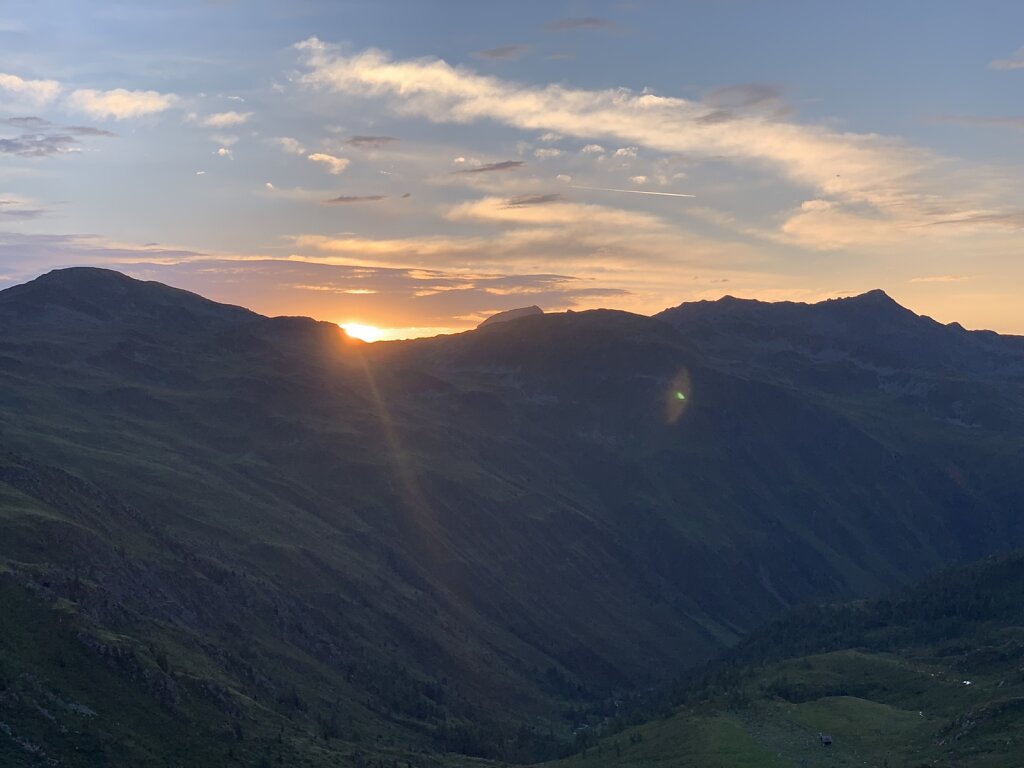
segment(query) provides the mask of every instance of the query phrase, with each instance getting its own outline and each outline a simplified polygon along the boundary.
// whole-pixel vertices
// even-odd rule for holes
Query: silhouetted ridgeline
[[[944,566],[1022,544],[1024,350],[1019,339],[970,332],[915,316],[879,293],[810,306],[726,301],[681,306],[653,318],[612,311],[530,315],[455,336],[371,345],[348,340],[334,325],[298,318],[271,318],[105,270],[70,269],[0,292],[0,572],[6,631],[0,633],[0,758],[16,765],[52,758],[68,765],[250,764],[433,763],[446,751],[524,763],[558,755],[575,743],[574,729],[615,715],[615,705],[703,663],[795,604],[878,593]]]

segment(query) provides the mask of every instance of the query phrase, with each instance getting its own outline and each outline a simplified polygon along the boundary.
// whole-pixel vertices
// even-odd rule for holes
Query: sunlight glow
[[[370,325],[355,323],[338,324],[345,331],[348,336],[370,343],[381,340],[385,334],[380,328]]]

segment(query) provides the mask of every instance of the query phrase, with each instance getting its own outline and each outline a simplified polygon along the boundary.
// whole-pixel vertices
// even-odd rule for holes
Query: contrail
[[[649,195],[690,198],[697,197],[693,194],[689,194],[651,191],[624,189],[608,188],[587,186],[571,185],[571,188],[587,190],[615,192]]]

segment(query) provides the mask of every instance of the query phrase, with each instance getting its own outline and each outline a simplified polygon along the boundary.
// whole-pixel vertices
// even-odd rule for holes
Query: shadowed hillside
[[[888,766],[892,768],[972,766],[1011,768],[1020,764],[1020,745],[1024,732],[1024,599],[1024,553],[1016,553],[949,570],[883,599],[807,607],[793,612],[752,634],[722,658],[680,684],[674,694],[675,708],[669,715],[647,723],[628,719],[593,721],[593,731],[582,731],[577,739],[584,750],[565,761],[564,765],[717,765],[727,768],[747,766]],[[822,748],[818,734],[831,736],[831,746]]]
[[[804,308],[729,302],[681,307],[656,319],[609,311],[527,316],[451,337],[367,345],[347,339],[335,326],[299,318],[269,318],[104,270],[73,268],[0,293],[0,586],[11,629],[0,669],[8,754],[29,765],[51,757],[69,765],[177,765],[175,754],[195,754],[197,765],[393,760],[426,765],[446,753],[523,763],[556,756],[568,748],[573,728],[623,692],[646,689],[708,659],[781,611],[806,600],[876,593],[943,565],[1024,543],[1022,521],[1020,347],[1016,340],[937,326],[876,295]],[[185,728],[190,747],[173,747]]]

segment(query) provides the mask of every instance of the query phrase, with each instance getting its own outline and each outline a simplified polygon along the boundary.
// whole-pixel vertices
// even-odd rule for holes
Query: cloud
[[[343,144],[359,148],[371,148],[378,149],[396,143],[399,139],[389,136],[363,135],[356,135],[346,140]]]
[[[179,262],[200,256],[199,252],[164,247],[155,244],[146,246],[125,244],[110,241],[98,235],[86,234],[52,234],[32,235],[0,231],[0,262],[17,279],[30,279],[50,269],[76,265],[115,265],[130,261]]]
[[[20,220],[28,220],[38,218],[47,212],[42,209],[34,209],[12,208],[10,209],[0,208],[0,218]]]
[[[783,100],[781,90],[773,85],[762,83],[749,83],[727,86],[711,90],[705,95],[703,102],[713,109],[698,119],[702,124],[711,124],[727,122],[741,117],[760,116],[773,120],[788,117],[793,113],[792,107]]]
[[[858,245],[879,245],[891,242],[898,237],[905,239],[911,234],[904,226],[902,232],[894,231],[893,223],[885,218],[869,211],[851,211],[831,201],[820,199],[804,201],[798,210],[785,221],[781,228],[781,235],[792,243],[817,250],[838,250]]]
[[[62,89],[61,84],[54,80],[27,80],[12,74],[0,73],[0,91],[6,91],[15,97],[33,105],[41,106],[52,102],[59,94]]]
[[[1018,210],[1014,211],[1002,211],[998,212],[986,211],[967,212],[954,218],[942,219],[929,222],[929,226],[972,225],[990,225],[1013,230],[1024,229],[1024,211]]]
[[[762,83],[751,83],[727,86],[714,89],[706,95],[704,101],[709,105],[722,108],[740,108],[752,106],[768,102],[778,102],[781,98],[781,92],[776,86]]]
[[[943,122],[993,126],[1007,126],[1020,129],[1024,128],[1024,117],[992,116],[985,116],[958,114],[945,114],[939,116],[939,120]]]
[[[144,91],[132,91],[120,88],[107,91],[88,89],[77,89],[68,96],[67,103],[72,110],[84,113],[96,119],[112,118],[118,120],[134,118],[161,113],[175,105],[180,99],[174,94],[165,94],[150,90]]]
[[[11,139],[0,138],[0,154],[6,154],[24,157],[43,157],[80,151],[78,140],[72,136],[64,134],[28,134]]]
[[[314,153],[308,155],[306,159],[325,166],[330,174],[337,175],[341,173],[347,168],[350,162],[347,158],[340,158],[330,154],[324,153]]]
[[[581,153],[586,154],[603,154],[605,151],[605,147],[595,143],[591,143],[584,146],[580,151]]]
[[[543,205],[562,201],[564,199],[562,195],[557,193],[548,193],[550,194],[530,195],[520,196],[508,199],[506,205],[508,207],[518,207],[536,205]]]
[[[233,159],[233,151],[226,147],[221,147],[216,150],[215,154],[220,157],[224,158]]]
[[[34,116],[27,116],[23,117],[15,117],[2,120],[3,124],[18,128],[29,130],[44,130],[55,126],[50,121]]]
[[[251,118],[254,113],[250,112],[241,113],[234,111],[225,111],[227,112],[214,113],[207,116],[199,121],[199,125],[204,127],[221,128],[239,125],[246,123]]]
[[[117,134],[111,131],[97,128],[90,126],[67,126],[62,129],[68,133],[79,136],[98,137],[117,137]]]
[[[306,148],[295,138],[285,136],[283,137],[276,137],[269,140],[278,146],[284,151],[290,154],[301,155],[306,155]]]
[[[135,263],[122,264],[121,268],[139,279],[157,280],[200,293],[219,301],[248,306],[267,315],[308,315],[340,324],[351,322],[372,324],[391,330],[388,338],[455,332],[471,328],[489,314],[530,303],[557,310],[627,295],[626,291],[595,286],[592,282],[561,273],[536,273],[514,274],[448,269],[373,267],[350,264],[326,264],[297,259],[219,259],[210,257],[163,264],[149,263],[143,256]]]
[[[533,155],[539,159],[550,159],[562,155],[562,150],[555,148],[539,148],[534,151]]]
[[[457,174],[474,174],[517,170],[521,168],[526,164],[522,161],[503,161],[493,163],[485,164],[472,168],[456,171]]]
[[[1011,57],[1002,59],[993,60],[990,64],[991,68],[997,70],[1013,70],[1024,69],[1024,46],[1017,49]]]
[[[0,120],[0,124],[18,129],[22,134],[14,138],[0,138],[0,153],[28,157],[42,157],[80,151],[80,143],[77,137],[116,137],[112,132],[87,126],[61,126],[39,117],[25,116]]]
[[[582,30],[585,31],[615,31],[620,29],[619,25],[606,19],[597,17],[566,17],[545,24],[543,28],[548,31],[558,32]]]
[[[388,197],[384,195],[359,195],[355,196],[343,195],[342,195],[323,201],[328,204],[346,204],[382,201]]]
[[[0,154],[14,155],[24,157],[43,157],[78,152],[81,148],[79,137],[113,137],[117,134],[87,126],[61,126],[39,117],[27,116],[0,120],[0,124],[19,129],[20,135],[12,138],[0,138]]]
[[[391,100],[399,114],[419,116],[438,123],[474,123],[485,119],[529,131],[548,131],[586,139],[601,137],[656,151],[755,165],[781,174],[793,183],[842,199],[880,206],[905,205],[921,193],[920,176],[938,166],[938,158],[895,139],[872,134],[841,132],[822,126],[794,124],[754,115],[709,125],[698,120],[715,109],[700,102],[621,89],[590,90],[566,88],[560,85],[527,85],[475,73],[437,59],[395,60],[375,48],[346,56],[313,37],[298,46],[307,70],[299,79],[308,87]]]
[[[310,89],[384,101],[402,119],[417,117],[441,124],[494,123],[532,133],[551,132],[589,144],[618,146],[620,159],[626,160],[686,158],[687,165],[728,162],[767,182],[771,178],[789,194],[830,203],[830,211],[780,211],[762,236],[813,249],[904,243],[907,230],[937,221],[955,220],[980,210],[991,216],[1010,214],[1004,208],[1020,188],[1020,180],[1005,168],[985,168],[916,147],[897,137],[835,129],[832,124],[801,123],[780,117],[773,105],[778,93],[769,85],[734,86],[711,93],[711,103],[619,88],[587,90],[555,84],[522,83],[478,72],[434,58],[396,59],[377,49],[347,52],[312,37],[296,46],[303,64],[297,81]],[[675,175],[653,168],[641,172],[659,184],[669,183]],[[962,226],[1006,227],[1006,222],[991,218],[985,223],[980,218]],[[705,119],[722,110],[714,104],[732,104],[728,118]],[[865,225],[858,240],[857,223]]]
[[[666,234],[677,233],[682,236],[676,228],[660,217],[647,213],[587,203],[570,202],[557,195],[532,198],[534,203],[516,203],[517,198],[510,199],[492,196],[453,205],[447,214],[448,219],[455,221],[497,222],[517,226],[542,226],[555,228],[559,236],[565,235],[572,227],[588,231],[588,239],[597,231],[621,230],[627,237],[630,229],[639,236],[641,232]]]
[[[637,159],[638,148],[634,146],[622,147],[617,149],[614,153],[614,157],[626,159]]]
[[[6,199],[0,199],[0,219],[15,220],[28,220],[37,218],[47,213],[43,208],[29,207],[29,201],[8,195]]]
[[[489,60],[513,60],[519,58],[529,51],[529,46],[525,45],[507,45],[498,47],[476,51],[471,55],[475,58]]]

